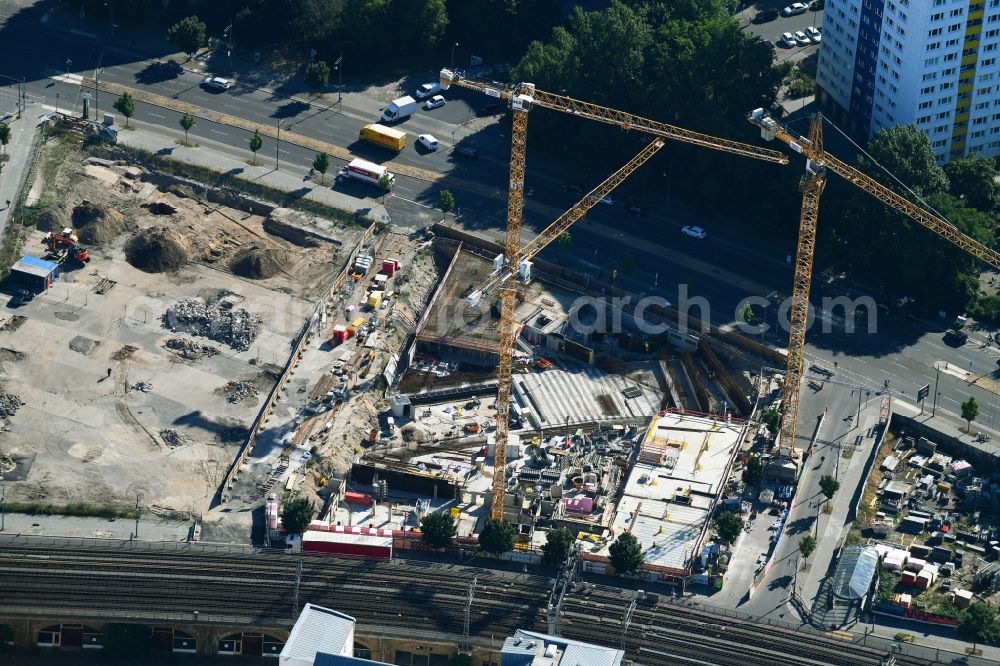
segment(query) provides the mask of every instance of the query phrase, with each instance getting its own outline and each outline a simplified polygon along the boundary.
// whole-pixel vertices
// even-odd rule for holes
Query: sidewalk
[[[384,206],[369,199],[363,200],[331,189],[335,177],[327,173],[325,185],[303,179],[304,170],[288,165],[279,170],[267,165],[252,166],[246,160],[229,154],[231,150],[202,139],[197,147],[188,147],[178,143],[183,137],[183,131],[174,133],[154,125],[142,123],[132,123],[132,128],[118,130],[118,143],[124,146],[142,149],[177,161],[226,173],[239,180],[258,183],[316,202],[348,211],[364,211],[369,219],[387,222],[391,221],[390,215]],[[336,223],[328,222],[330,227],[327,231],[333,236]]]
[[[95,517],[82,517],[5,513],[3,520],[4,529],[0,534],[11,536],[51,536],[81,538],[102,538],[130,540],[136,529],[136,522],[130,518],[110,519]],[[193,521],[187,520],[169,520],[154,517],[139,519],[139,541],[186,541]]]
[[[0,178],[0,237],[6,232],[7,224],[13,209],[17,205],[18,199],[26,173],[32,141],[35,134],[37,118],[37,113],[24,112],[21,119],[14,119],[9,124],[11,128],[11,141],[6,147],[6,155],[10,158],[3,162]],[[11,204],[7,205],[9,199]]]

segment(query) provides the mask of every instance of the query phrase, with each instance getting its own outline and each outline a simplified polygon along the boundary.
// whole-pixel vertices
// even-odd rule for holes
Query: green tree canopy
[[[762,411],[761,418],[771,435],[777,434],[780,428],[781,415],[779,411],[776,407],[770,407]]]
[[[168,39],[190,58],[206,43],[206,25],[196,16],[192,15],[183,19],[168,29]]]
[[[814,536],[807,534],[800,539],[799,544],[799,550],[803,558],[807,560],[812,553],[814,552],[818,542]]]
[[[300,535],[304,533],[314,516],[314,508],[312,503],[307,498],[295,496],[290,496],[283,501],[281,505],[280,515],[281,521],[286,533],[290,535]]]
[[[744,526],[743,520],[738,513],[723,511],[717,515],[714,522],[719,538],[727,543],[732,543],[738,538]]]
[[[6,145],[10,142],[11,136],[11,130],[10,126],[4,123],[0,123],[0,145],[5,153]]]
[[[450,545],[456,533],[455,521],[449,513],[439,511],[429,513],[422,518],[420,523],[421,533],[421,540],[426,544],[434,548],[442,548]]]
[[[995,162],[992,157],[973,157],[953,159],[944,165],[944,170],[949,180],[951,194],[963,200],[967,206],[986,212],[997,210],[1000,206],[1000,185],[996,180],[998,175]]]
[[[630,533],[623,533],[609,546],[609,559],[616,572],[620,574],[629,574],[637,572],[645,560],[641,544],[635,536]]]
[[[185,133],[185,144],[188,140],[188,134],[191,128],[196,124],[196,120],[191,114],[186,113],[180,118],[179,123]]]
[[[565,528],[558,528],[549,531],[546,537],[546,541],[542,548],[543,553],[542,562],[549,566],[559,566],[565,561],[575,540],[573,533],[569,530]]]
[[[455,200],[453,194],[448,189],[439,190],[438,196],[437,207],[443,212],[443,217],[455,207]]]
[[[994,643],[1000,636],[1000,623],[998,623],[998,612],[996,608],[982,603],[973,603],[959,615],[958,633],[965,640],[974,644],[983,643]]]
[[[113,107],[121,113],[126,119],[126,127],[128,127],[129,119],[134,115],[135,107],[134,98],[127,92],[125,92],[114,102]]]
[[[262,148],[263,144],[263,140],[259,130],[255,130],[249,142],[249,146],[253,153],[253,164],[256,164],[256,153]]]
[[[742,472],[742,481],[749,486],[754,486],[762,479],[764,467],[763,461],[760,456],[751,454],[748,458],[745,466]]]
[[[330,163],[329,155],[325,152],[321,152],[316,155],[312,167],[321,174],[321,184],[323,183],[323,179],[329,167]]]
[[[569,231],[565,231],[559,235],[557,241],[560,249],[565,250],[569,248],[572,244],[572,236]]]
[[[830,475],[823,475],[819,481],[821,492],[825,495],[828,500],[832,499],[840,487],[840,485],[836,478]]]
[[[322,88],[328,85],[330,74],[330,67],[325,61],[317,61],[307,64],[305,72],[305,81],[308,86],[315,88]]]
[[[978,404],[974,396],[970,396],[966,401],[961,404],[962,418],[967,421],[969,430],[971,428],[971,422],[977,418],[980,412]]]
[[[496,555],[500,555],[511,550],[514,546],[516,534],[513,526],[507,521],[500,519],[501,520],[490,519],[486,523],[479,536],[479,541],[480,549],[486,552]]]

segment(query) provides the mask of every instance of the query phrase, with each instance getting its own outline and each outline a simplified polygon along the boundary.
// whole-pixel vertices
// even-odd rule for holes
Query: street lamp
[[[276,166],[275,170],[279,170],[280,166],[280,134],[282,127],[282,121],[279,119],[277,122],[277,128],[276,151]]]
[[[340,55],[334,64],[338,72],[338,105],[340,105],[342,101],[342,60],[343,62],[342,50]]]
[[[454,56],[455,48],[459,46],[459,43],[455,42],[454,42],[452,46],[451,53],[451,68],[454,69]]]

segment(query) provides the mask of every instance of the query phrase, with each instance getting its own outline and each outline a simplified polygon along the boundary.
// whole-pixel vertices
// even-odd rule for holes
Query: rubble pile
[[[153,389],[153,385],[149,382],[141,381],[131,385],[129,388],[132,391],[151,392]]]
[[[116,361],[121,361],[132,357],[132,355],[139,349],[135,346],[131,345],[125,345],[114,353],[111,358]]]
[[[18,408],[24,404],[16,394],[0,394],[0,418],[5,418],[9,416],[13,416],[16,412]]]
[[[0,455],[0,474],[7,474],[15,470],[17,466],[16,462],[10,456],[4,455]]]
[[[173,429],[164,429],[159,431],[159,434],[164,443],[168,446],[173,447],[181,446],[187,444],[190,439],[187,435],[182,434]]]
[[[168,309],[163,317],[163,325],[174,332],[183,332],[207,338],[224,344],[238,351],[247,351],[260,332],[262,319],[259,315],[243,309],[229,308],[216,304],[209,306],[202,298],[193,298],[180,301]]]
[[[192,360],[198,359],[204,357],[210,357],[219,353],[218,349],[210,345],[182,338],[170,338],[165,343],[165,347],[185,359]]]
[[[247,381],[229,381],[221,390],[227,397],[228,402],[235,404],[246,401],[256,401],[259,391],[258,386],[252,381]]]

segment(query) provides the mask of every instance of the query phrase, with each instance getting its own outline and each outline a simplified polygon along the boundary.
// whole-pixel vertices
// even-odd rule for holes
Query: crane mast
[[[781,425],[779,436],[779,453],[794,455],[797,419],[804,364],[804,346],[809,310],[809,296],[820,199],[827,171],[835,173],[895,210],[903,213],[921,225],[996,269],[1000,269],[1000,253],[965,235],[949,222],[914,203],[855,168],[824,151],[821,113],[810,116],[809,137],[794,135],[762,109],[756,109],[747,115],[749,122],[760,128],[762,138],[769,140],[778,139],[806,158],[806,172],[800,182],[802,200],[792,300],[789,319],[790,328]]]

